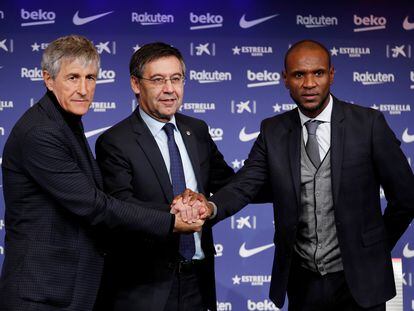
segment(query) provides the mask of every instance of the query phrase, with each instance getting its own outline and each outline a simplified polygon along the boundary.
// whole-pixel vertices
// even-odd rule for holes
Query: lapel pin
[[[186,131],[186,135],[189,136],[191,135],[191,132],[190,131]]]

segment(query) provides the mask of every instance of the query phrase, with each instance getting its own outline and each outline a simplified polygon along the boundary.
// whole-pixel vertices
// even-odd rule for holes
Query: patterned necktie
[[[185,177],[181,158],[179,150],[174,138],[174,133],[175,125],[171,123],[166,123],[163,128],[166,133],[168,140],[168,146],[170,158],[170,172],[173,191],[174,196],[181,194],[186,188]],[[194,255],[195,251],[194,237],[193,234],[180,234],[179,253],[187,260],[191,260]]]
[[[316,168],[318,168],[321,162],[319,151],[319,145],[317,140],[316,131],[318,127],[322,122],[323,121],[314,120],[310,120],[305,123],[308,135],[308,139],[306,145],[306,151],[310,159]]]

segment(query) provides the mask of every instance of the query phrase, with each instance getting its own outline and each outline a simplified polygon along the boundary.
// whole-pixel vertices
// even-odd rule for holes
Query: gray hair
[[[61,68],[62,60],[67,60],[72,61],[77,60],[82,62],[85,67],[92,63],[96,65],[97,70],[99,70],[100,62],[100,57],[93,43],[85,37],[78,35],[69,35],[57,39],[50,43],[43,53],[41,64],[42,69],[48,72],[53,79],[55,79]]]

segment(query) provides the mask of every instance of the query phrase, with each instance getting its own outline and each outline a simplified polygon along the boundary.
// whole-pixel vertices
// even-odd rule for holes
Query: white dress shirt
[[[168,145],[168,138],[163,128],[165,124],[151,117],[139,107],[139,112],[144,122],[145,122],[154,138],[160,150],[171,181],[170,164],[170,159]],[[174,134],[174,138],[180,153],[182,161],[185,178],[186,186],[188,188],[195,192],[198,192],[197,182],[192,165],[181,134],[177,127],[175,117],[174,115],[169,122],[175,125]],[[194,233],[195,249],[195,253],[192,259],[200,260],[205,258],[204,253],[201,247],[201,232]]]

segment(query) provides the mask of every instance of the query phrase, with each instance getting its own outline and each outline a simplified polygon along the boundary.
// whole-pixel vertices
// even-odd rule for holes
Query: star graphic
[[[240,285],[240,281],[242,279],[237,275],[236,275],[232,278],[233,284],[234,285]]]
[[[233,55],[240,55],[240,50],[241,50],[238,46],[234,46],[236,47],[232,48],[233,52]]]
[[[35,43],[31,45],[32,49],[32,51],[37,51],[38,53],[40,46],[36,41]]]
[[[276,103],[276,104],[272,106],[274,110],[274,112],[280,112],[281,110],[281,108],[282,106]]]
[[[378,110],[379,108],[380,107],[375,104],[374,104],[370,107],[373,109]]]
[[[340,50],[336,49],[336,47],[334,47],[329,51],[331,51],[331,55],[333,56],[337,56],[338,55],[338,51]]]
[[[233,168],[240,168],[240,166],[241,162],[239,161],[237,160],[239,159],[234,159],[236,160],[232,161],[232,164]]]
[[[134,52],[136,52],[139,48],[140,50],[140,48],[139,44],[136,44],[133,48]]]

